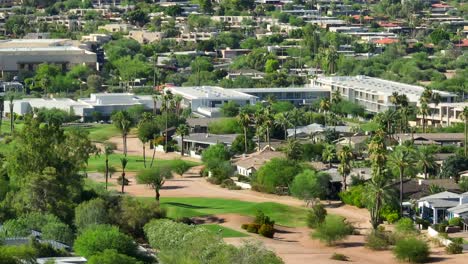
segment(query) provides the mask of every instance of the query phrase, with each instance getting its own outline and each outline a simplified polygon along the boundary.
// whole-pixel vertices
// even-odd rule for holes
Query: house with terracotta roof
[[[383,38],[381,39],[373,40],[373,43],[378,44],[376,45],[384,46],[396,43],[400,42],[398,41],[400,40],[393,38]]]

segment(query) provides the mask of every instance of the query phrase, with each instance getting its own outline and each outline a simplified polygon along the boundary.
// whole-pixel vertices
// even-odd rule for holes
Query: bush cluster
[[[383,230],[378,229],[371,232],[366,238],[366,247],[373,250],[384,250],[388,249],[389,246],[393,244],[393,237],[392,237],[390,232],[386,232]]]
[[[227,179],[223,180],[221,184],[220,183],[220,187],[229,189],[230,190],[240,190],[241,188],[241,187],[236,185],[233,180],[229,178],[230,179]]]
[[[364,185],[357,185],[351,187],[347,190],[339,193],[339,196],[344,203],[346,204],[355,206],[360,208],[364,208],[365,204],[364,199],[362,194],[365,193],[364,189]]]
[[[317,227],[324,222],[325,219],[327,215],[327,212],[323,204],[319,203],[315,205],[314,205],[308,213],[307,216],[307,223],[308,227],[312,228],[316,228]]]
[[[246,230],[251,233],[256,233],[269,238],[273,238],[275,233],[274,224],[275,222],[273,221],[261,211],[258,211],[255,219],[253,223],[243,224],[242,224],[241,228]]]
[[[324,242],[328,245],[332,245],[336,242],[341,240],[352,234],[354,230],[353,226],[350,224],[342,217],[334,215],[327,215],[324,222],[317,227],[316,230],[312,233],[312,237],[320,240]]]
[[[395,246],[394,253],[397,259],[413,263],[424,263],[428,261],[429,255],[429,248],[426,242],[413,237],[402,239],[397,241]]]

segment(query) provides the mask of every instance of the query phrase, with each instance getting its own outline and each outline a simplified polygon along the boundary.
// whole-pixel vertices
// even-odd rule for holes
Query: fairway
[[[216,224],[204,224],[200,226],[202,226],[210,231],[214,233],[219,234],[224,238],[241,237],[247,237],[250,236],[246,234],[232,229],[230,228],[224,227],[220,225]]]
[[[255,217],[257,211],[261,210],[278,224],[291,227],[299,227],[306,226],[306,220],[307,210],[304,208],[294,207],[271,202],[258,203],[227,199],[194,197],[192,198],[181,198],[177,197],[171,198],[167,198],[161,197],[161,206],[167,209],[167,216],[174,219],[185,217],[190,217],[223,214],[231,213]],[[142,198],[148,200],[155,200],[152,198]]]
[[[103,142],[114,136],[119,136],[120,134],[119,130],[113,125],[111,124],[89,124],[91,125],[87,126],[78,127],[79,129],[84,130],[89,132],[89,136],[90,140],[97,142]],[[69,126],[71,127],[66,127],[65,130],[71,128],[73,128],[73,126]]]
[[[126,171],[140,171],[146,168],[144,166],[143,156],[133,156],[127,155],[128,162],[126,167]],[[102,155],[90,157],[88,161],[88,172],[94,172],[98,171],[104,167],[105,163],[105,156],[101,154]],[[125,158],[123,154],[113,154],[109,156],[109,165],[114,167],[117,171],[121,170],[121,158]],[[166,165],[171,167],[180,160],[170,160],[154,159],[154,166],[159,166]],[[194,166],[199,165],[198,163],[190,161],[182,161],[191,167]],[[151,162],[151,157],[147,157],[146,162],[148,168]]]

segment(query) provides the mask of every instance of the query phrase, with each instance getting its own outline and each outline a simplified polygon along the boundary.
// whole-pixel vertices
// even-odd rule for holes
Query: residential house
[[[249,177],[267,162],[274,158],[284,158],[285,154],[281,152],[273,150],[267,147],[262,150],[251,154],[250,154],[235,161],[234,164],[236,167],[237,173],[244,176]]]
[[[235,139],[238,135],[234,134],[221,135],[204,133],[193,133],[184,137],[183,143],[181,137],[177,136],[173,138],[178,142],[179,149],[182,149],[182,144],[185,153],[189,155],[190,157],[201,158],[202,152],[210,146],[218,144],[222,144],[228,147],[230,147]]]
[[[130,38],[135,40],[141,44],[146,44],[162,40],[164,38],[165,34],[162,32],[152,32],[144,30],[130,30],[128,36]]]
[[[399,142],[401,144],[406,141],[412,141],[416,145],[430,145],[434,144],[443,146],[446,145],[457,145],[461,146],[464,141],[464,133],[415,133],[413,134],[395,134],[395,137]]]
[[[441,222],[458,216],[467,217],[468,215],[468,192],[460,194],[452,193],[454,192],[445,191],[440,193],[435,194],[424,197],[418,200],[417,205],[419,209],[418,211],[421,218],[427,220],[432,223],[436,224]]]

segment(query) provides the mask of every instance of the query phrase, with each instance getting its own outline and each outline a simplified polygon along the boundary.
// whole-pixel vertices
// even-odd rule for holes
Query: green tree
[[[123,152],[126,157],[127,155],[127,137],[130,131],[134,124],[132,119],[127,111],[122,110],[115,113],[111,116],[111,119],[115,126],[120,132],[122,137],[123,143]]]
[[[242,127],[244,131],[244,145],[245,143],[244,153],[248,153],[247,136],[247,131],[251,123],[251,117],[249,113],[244,110],[241,110],[237,116],[237,120]]]
[[[106,191],[108,188],[108,180],[110,176],[109,157],[112,153],[113,155],[115,148],[116,150],[116,145],[110,142],[105,142],[104,145],[104,150],[103,150],[105,157],[105,185]]]
[[[125,156],[124,158],[120,158],[122,171],[121,174],[121,179],[120,177],[121,183],[121,192],[123,195],[124,191],[124,187],[127,183],[127,179],[125,178],[126,174],[125,170],[128,163],[128,160]]]
[[[297,108],[295,108],[286,114],[287,117],[290,121],[294,129],[294,139],[296,139],[296,131],[298,126],[302,123],[303,117],[303,112]]]
[[[134,258],[126,255],[118,253],[116,250],[108,249],[105,250],[92,256],[88,261],[89,264],[141,264],[143,263]]]
[[[414,158],[414,154],[413,149],[409,148],[405,146],[399,146],[391,153],[388,159],[388,163],[391,168],[398,170],[399,174],[400,207],[400,215],[403,215],[403,180],[405,176],[405,170],[412,167],[416,165],[416,162]]]
[[[265,72],[268,73],[272,73],[278,70],[279,68],[279,64],[278,60],[274,59],[268,59],[265,64]]]
[[[366,206],[370,212],[371,224],[375,231],[382,222],[382,209],[384,205],[389,203],[393,200],[393,196],[391,184],[389,184],[387,179],[383,176],[379,175],[373,175],[372,179],[365,185],[364,195],[364,199]]]
[[[151,140],[159,133],[159,129],[157,124],[156,124],[152,118],[152,116],[150,116],[143,120],[141,120],[138,126],[138,137],[142,144],[143,152],[143,156],[144,166],[146,169],[146,144]],[[150,115],[152,114],[146,113]]]
[[[434,169],[435,169],[437,165],[435,160],[434,153],[434,149],[426,146],[423,146],[418,149],[416,153],[417,153],[417,164],[419,168],[423,169],[425,179],[427,179],[428,178],[429,170]]]
[[[234,101],[228,101],[228,102],[223,104],[221,107],[221,112],[224,117],[234,117],[238,115],[240,106]]]
[[[207,169],[210,169],[215,168],[220,164],[230,159],[230,155],[228,149],[222,144],[217,144],[209,147],[202,152],[202,160],[206,166]]]
[[[324,205],[323,204],[319,202],[320,203],[315,204],[308,213],[307,216],[307,223],[308,227],[312,228],[316,228],[321,225],[324,221],[327,215],[327,212]]]
[[[298,198],[308,200],[314,198],[325,199],[329,193],[329,188],[331,177],[326,173],[322,172],[318,172],[308,169],[294,177],[294,179],[290,187],[290,191],[292,195]]]
[[[333,167],[332,166],[332,161],[336,159],[337,157],[336,153],[336,149],[334,145],[330,144],[326,144],[325,147],[325,148],[322,153],[322,160],[329,163],[329,168]]]
[[[288,159],[293,161],[297,161],[301,159],[302,151],[302,147],[300,143],[297,140],[293,139],[289,139],[285,148],[284,151],[285,154]]]
[[[155,190],[155,197],[157,202],[159,203],[160,197],[160,190],[163,186],[166,180],[172,178],[172,172],[170,168],[165,166],[160,166],[155,168],[154,168],[140,172],[137,176],[137,182],[141,184],[146,184],[150,186],[151,188]]]
[[[185,124],[182,124],[178,126],[176,130],[176,134],[180,136],[181,138],[181,156],[185,155],[184,154],[184,137],[189,135],[190,131],[190,130],[189,126]]]
[[[312,234],[312,237],[320,240],[324,242],[328,245],[332,245],[338,241],[343,239],[352,234],[354,228],[342,217],[334,215],[327,215],[323,223],[318,226]]]
[[[287,129],[290,127],[291,123],[288,119],[285,114],[285,113],[280,112],[282,113],[277,113],[274,117],[274,124],[284,130],[284,138],[286,141],[287,137]]]
[[[0,136],[2,132],[2,130],[1,132],[3,119],[4,111],[4,107],[5,97],[2,95],[0,95]]]
[[[439,178],[446,179],[452,178],[456,180],[460,179],[459,178],[460,172],[467,170],[468,170],[468,157],[463,156],[459,155],[455,155],[457,156],[452,156],[443,162],[441,169],[440,168]]]
[[[462,112],[460,116],[461,119],[464,120],[464,153],[465,157],[468,157],[468,107],[464,107]],[[1,104],[1,99],[0,102]],[[1,108],[0,111],[1,113]],[[0,125],[1,127],[1,122]]]
[[[352,167],[351,162],[354,156],[349,146],[343,146],[341,150],[338,153],[338,159],[340,160],[340,164],[338,168],[339,173],[343,176],[342,177],[343,190],[347,190],[347,177],[351,172]]]
[[[94,225],[105,224],[109,223],[109,218],[105,202],[99,198],[83,202],[75,208],[75,216],[74,223],[76,227],[79,231],[85,230],[86,228]]]
[[[260,191],[271,193],[277,192],[277,187],[288,187],[291,183],[296,175],[302,171],[301,167],[297,163],[287,159],[275,158],[268,162],[263,165],[254,175],[252,182],[254,187]]]
[[[135,255],[137,247],[131,237],[121,233],[117,227],[108,225],[97,225],[86,229],[79,235],[75,241],[74,245],[74,249],[76,253],[87,258],[97,254],[106,250],[115,250],[119,253],[131,256]]]

